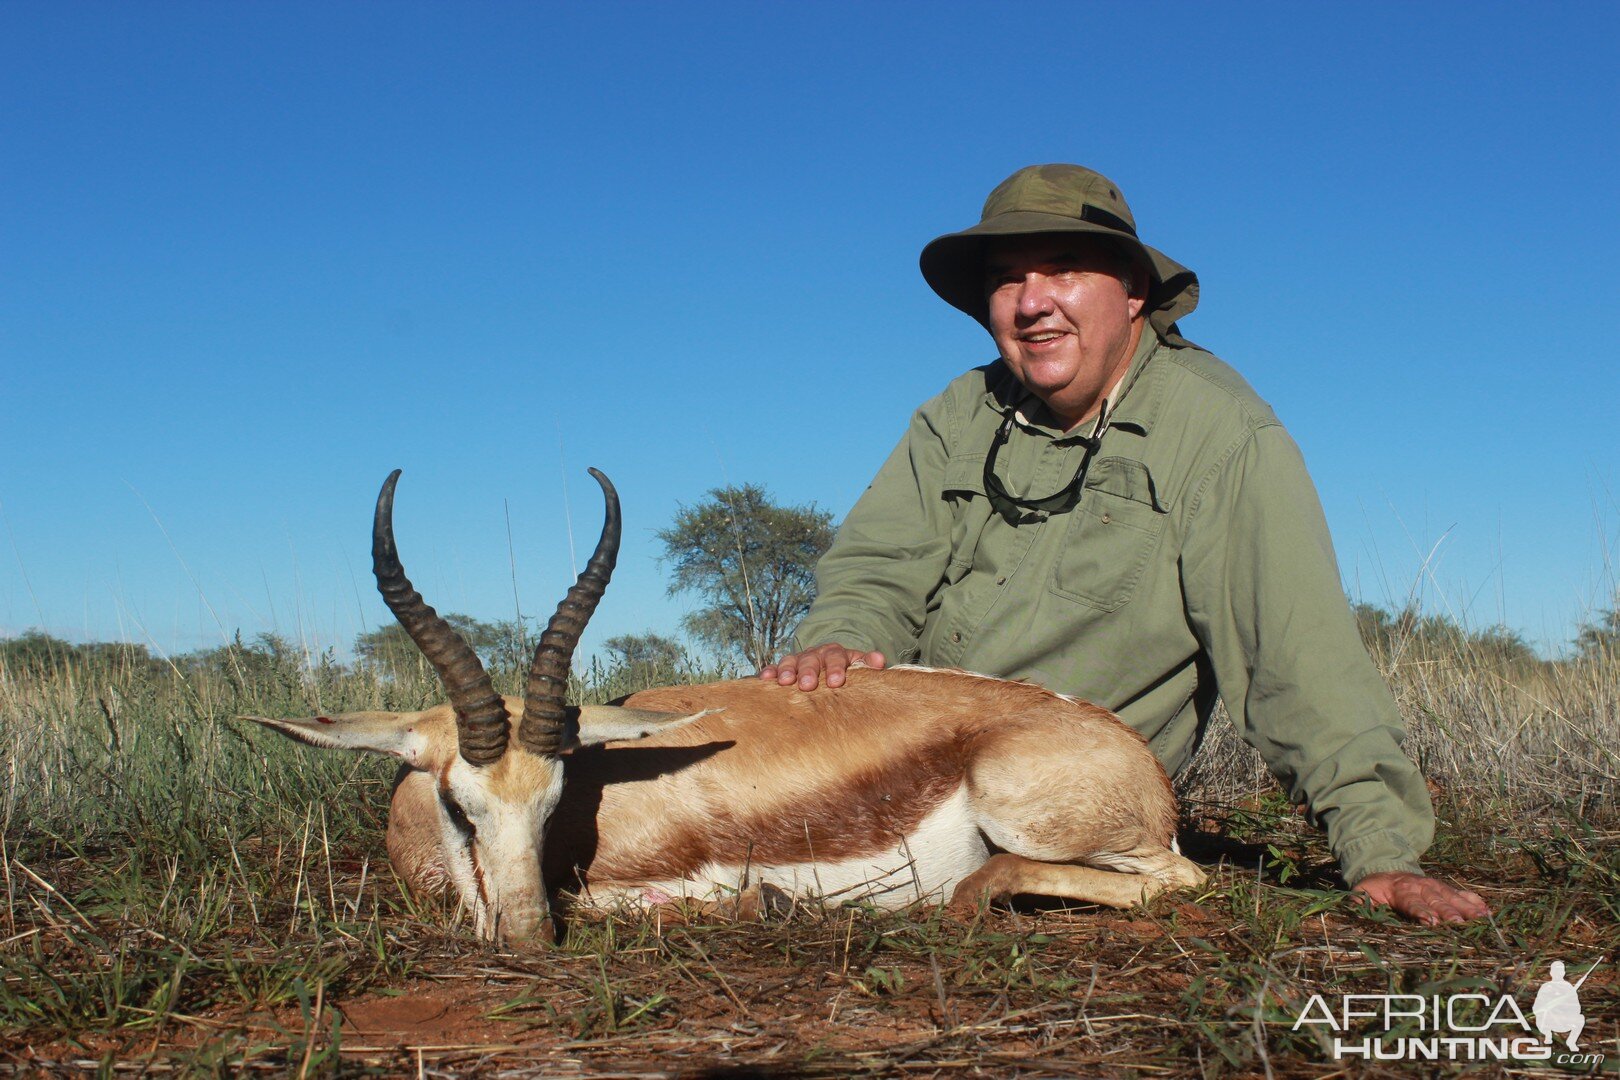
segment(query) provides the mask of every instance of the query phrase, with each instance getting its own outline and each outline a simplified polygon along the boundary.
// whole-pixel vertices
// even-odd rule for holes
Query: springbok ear
[[[315,747],[379,752],[394,755],[414,766],[426,768],[436,763],[444,748],[440,745],[448,739],[450,753],[454,752],[454,732],[440,731],[446,724],[437,722],[427,713],[400,713],[368,711],[303,718],[271,718],[255,716],[238,717],[270,728],[299,741]]]
[[[718,709],[705,710],[691,714],[659,712],[616,706],[587,705],[578,708],[577,727],[566,748],[597,745],[611,741],[642,739],[651,735],[683,726],[704,716],[722,711]]]

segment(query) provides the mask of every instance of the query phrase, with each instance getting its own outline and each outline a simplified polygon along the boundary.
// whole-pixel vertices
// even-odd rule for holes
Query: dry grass
[[[1393,691],[1408,728],[1407,751],[1418,763],[1434,789],[1451,792],[1471,811],[1517,818],[1546,811],[1567,812],[1580,819],[1615,814],[1620,802],[1620,659],[1606,654],[1553,662],[1499,654],[1464,640],[1437,645],[1417,637],[1369,642],[1375,661]],[[1219,709],[1198,757],[1177,785],[1185,798],[1231,804],[1276,788],[1258,754],[1240,740]]]
[[[888,915],[858,907],[804,908],[766,924],[663,920],[642,914],[572,921],[557,949],[512,951],[474,941],[452,905],[415,900],[400,891],[381,853],[389,765],[364,758],[315,754],[226,720],[234,714],[419,706],[438,694],[427,676],[384,681],[327,664],[263,663],[248,654],[220,670],[180,673],[112,661],[0,672],[4,905],[0,920],[0,1069],[24,1073],[139,1072],[609,1076],[704,1075],[1331,1075],[1342,1069],[1294,1018],[1310,993],[1532,989],[1552,958],[1583,966],[1620,945],[1620,822],[1615,814],[1620,678],[1612,662],[1494,667],[1484,658],[1411,649],[1379,657],[1413,726],[1415,754],[1438,779],[1443,832],[1433,854],[1438,869],[1471,882],[1497,909],[1492,922],[1430,931],[1355,911],[1334,884],[1323,843],[1283,804],[1247,749],[1217,730],[1186,780],[1189,853],[1216,868],[1208,891],[1131,911],[1000,909],[963,924],[929,908]],[[1620,1063],[1620,991],[1607,964],[1583,988],[1590,1044]],[[599,697],[629,689],[599,676],[585,691]]]

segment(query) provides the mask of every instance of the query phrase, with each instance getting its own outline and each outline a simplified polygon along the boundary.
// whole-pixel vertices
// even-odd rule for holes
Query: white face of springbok
[[[470,912],[481,937],[516,940],[548,936],[549,907],[540,868],[545,828],[563,789],[563,771],[558,758],[532,753],[515,744],[489,765],[471,765],[459,754],[455,712],[447,705],[417,713],[364,712],[296,719],[250,718],[315,747],[383,752],[433,776],[438,797],[434,807],[438,850],[432,854]]]
[[[553,931],[542,870],[544,832],[561,796],[564,779],[560,753],[575,746],[644,736],[690,718],[611,707],[564,708],[563,697],[571,654],[611,575],[619,540],[619,506],[612,484],[593,468],[607,501],[606,521],[596,551],[541,636],[531,668],[515,739],[508,702],[497,694],[475,653],[411,586],[397,557],[392,530],[392,501],[398,470],[387,479],[378,500],[373,535],[374,572],[385,601],[444,681],[451,703],[414,713],[365,712],[296,719],[248,718],[315,747],[383,752],[435,777],[438,856],[483,937],[510,940],[549,939]]]

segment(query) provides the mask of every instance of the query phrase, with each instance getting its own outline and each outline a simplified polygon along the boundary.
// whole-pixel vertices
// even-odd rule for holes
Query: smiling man
[[[1490,911],[1478,895],[1423,875],[1417,861],[1432,839],[1434,815],[1422,778],[1401,749],[1404,725],[1361,643],[1342,588],[1320,504],[1296,447],[1270,409],[1234,370],[1181,336],[1177,323],[1198,304],[1197,276],[1138,239],[1132,214],[1115,184],[1074,164],[1021,169],[992,192],[977,226],[933,240],[922,252],[921,271],[938,295],[989,329],[1000,358],[958,378],[917,411],[904,438],[846,520],[817,570],[818,598],[798,630],[795,651],[760,675],[807,690],[839,686],[853,661],[879,667],[891,658],[1027,679],[1110,708],[1143,735],[1172,774],[1191,761],[1218,697],[1290,795],[1323,828],[1346,879],[1367,898],[1427,924],[1481,917]]]

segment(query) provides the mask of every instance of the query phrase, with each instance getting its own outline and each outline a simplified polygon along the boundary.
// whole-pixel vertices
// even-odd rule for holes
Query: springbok
[[[415,592],[398,558],[391,521],[397,469],[379,492],[373,527],[374,572],[384,601],[438,672],[450,702],[418,713],[364,712],[297,719],[249,718],[313,746],[392,753],[404,762],[393,794],[387,837],[389,860],[411,888],[433,891],[453,884],[484,937],[515,940],[553,936],[548,893],[567,888],[587,903],[658,904],[675,898],[716,899],[762,888],[824,899],[864,898],[883,908],[950,896],[955,904],[1028,893],[1128,908],[1169,887],[1196,887],[1204,875],[1175,848],[1176,802],[1166,775],[1142,738],[1105,709],[1039,687],[959,671],[906,667],[852,670],[844,687],[807,692],[756,679],[646,690],[610,706],[566,707],[563,695],[572,653],[613,572],[620,536],[619,500],[607,477],[591,469],[606,498],[606,520],[597,547],[540,638],[522,700],[498,695],[472,648]]]

